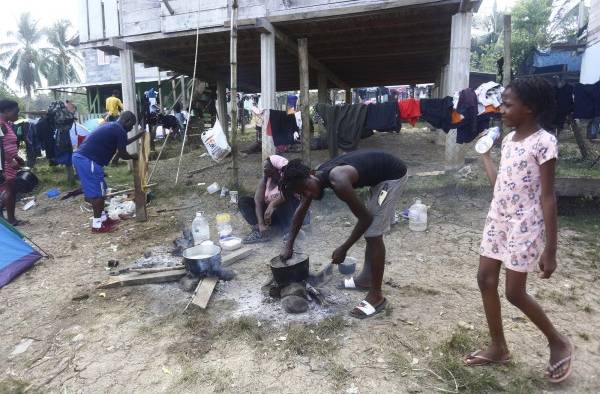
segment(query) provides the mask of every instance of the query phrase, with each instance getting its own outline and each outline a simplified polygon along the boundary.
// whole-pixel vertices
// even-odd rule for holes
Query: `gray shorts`
[[[380,183],[370,189],[370,197],[367,203],[367,208],[373,216],[373,221],[367,230],[364,234],[364,238],[371,238],[380,236],[387,232],[391,228],[391,224],[395,214],[395,210],[406,184],[408,177],[408,173],[404,177],[394,180],[388,180]],[[384,199],[382,194],[385,189],[387,193]]]

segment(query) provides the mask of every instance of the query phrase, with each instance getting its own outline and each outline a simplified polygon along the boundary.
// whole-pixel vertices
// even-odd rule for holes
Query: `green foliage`
[[[69,43],[73,38],[69,38],[69,31],[71,27],[71,23],[67,20],[59,20],[53,24],[50,28],[45,29],[45,34],[51,46],[48,50],[50,54],[47,77],[49,85],[66,84],[79,81],[80,79],[77,71],[77,67],[81,68],[82,64],[81,56]]]
[[[4,73],[6,77],[16,73],[16,80],[19,86],[26,94],[30,98],[35,88],[41,86],[41,76],[46,76],[48,71],[48,54],[47,50],[39,48],[40,41],[43,37],[43,31],[38,28],[38,22],[32,18],[28,12],[20,15],[17,30],[8,32],[8,37],[13,40],[0,45],[0,63],[4,63],[5,72]]]

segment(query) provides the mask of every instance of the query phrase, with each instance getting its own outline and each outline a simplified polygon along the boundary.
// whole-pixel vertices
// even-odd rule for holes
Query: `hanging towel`
[[[557,127],[561,129],[563,128],[567,115],[573,111],[573,103],[574,105],[573,96],[573,86],[569,84],[566,84],[561,87],[555,86],[555,97],[557,106],[556,115],[554,119],[553,124]]]
[[[457,143],[461,144],[473,141],[478,136],[477,123],[478,101],[477,96],[473,90],[473,89],[468,88],[463,90],[459,94],[459,98],[457,106],[457,112],[463,116],[463,119],[457,127]]]
[[[315,107],[316,110],[323,119],[328,133],[336,135],[338,147],[344,150],[355,150],[361,138],[361,135],[365,129],[367,110],[367,106],[362,104],[342,105],[317,104]]]
[[[414,126],[421,116],[421,109],[419,100],[418,100],[412,98],[404,100],[398,100],[398,108],[400,115],[400,119],[409,123]]]
[[[442,99],[420,99],[420,107],[422,115],[421,118],[426,121],[432,126],[442,130],[447,133],[452,128],[451,121],[451,114],[453,107],[453,98],[449,96]]]
[[[501,85],[495,82],[491,81],[486,83],[482,84],[474,91],[477,96],[479,105],[478,106],[478,114],[485,112],[485,107],[492,104],[495,108],[499,107],[502,101],[501,95],[504,89]]]
[[[583,84],[577,83],[574,87],[574,104],[573,117],[576,119],[591,119],[600,116],[600,80],[594,84]]]
[[[367,131],[376,130],[382,132],[387,132],[391,131],[395,132],[399,132],[399,114],[397,104],[394,102],[383,102],[385,103],[371,104],[367,106],[366,127]]]
[[[288,114],[284,111],[274,110],[270,110],[269,120],[270,118],[270,125],[275,146],[283,146],[292,145],[294,142],[294,133],[299,131],[296,121],[296,118],[294,114]]]

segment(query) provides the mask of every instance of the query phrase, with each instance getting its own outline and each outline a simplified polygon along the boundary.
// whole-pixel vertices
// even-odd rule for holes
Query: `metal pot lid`
[[[290,267],[304,262],[309,260],[308,254],[296,252],[294,252],[292,256],[287,260],[283,260],[279,255],[271,259],[270,264],[272,268],[279,268]]]

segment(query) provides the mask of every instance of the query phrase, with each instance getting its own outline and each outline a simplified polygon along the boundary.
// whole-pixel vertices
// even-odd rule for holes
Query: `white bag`
[[[212,159],[218,162],[222,161],[231,151],[231,147],[229,145],[225,134],[219,121],[220,120],[216,120],[215,125],[210,129],[202,133],[201,137],[204,144],[206,148]]]

